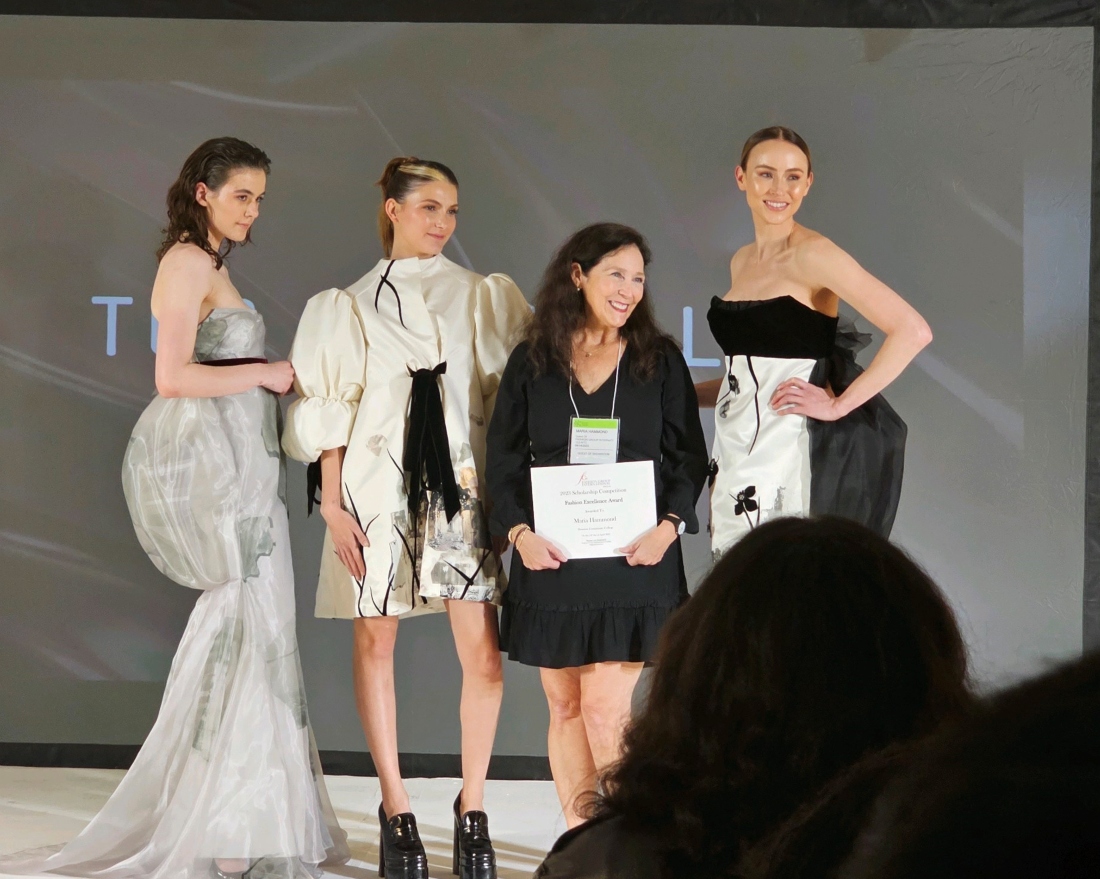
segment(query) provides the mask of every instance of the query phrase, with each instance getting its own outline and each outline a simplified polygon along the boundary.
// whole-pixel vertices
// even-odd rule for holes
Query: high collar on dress
[[[410,257],[394,260],[386,258],[379,261],[374,268],[375,271],[385,274],[391,279],[412,277],[418,275],[431,275],[443,269],[451,263],[445,256],[439,254],[429,258]]]

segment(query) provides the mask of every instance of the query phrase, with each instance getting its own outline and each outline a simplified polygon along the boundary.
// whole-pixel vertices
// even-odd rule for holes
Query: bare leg
[[[410,810],[409,798],[401,777],[398,759],[396,704],[393,655],[399,620],[394,617],[356,618],[354,625],[353,675],[358,711],[379,779],[385,813],[389,817]]]
[[[577,796],[595,788],[596,770],[581,713],[581,670],[577,668],[553,669],[541,668],[540,672],[543,687],[547,697],[550,711],[550,723],[548,737],[548,750],[552,774],[568,827],[572,828],[583,822],[584,818],[576,812]]]
[[[642,663],[605,662],[585,666],[580,671],[581,701],[581,713],[597,774],[602,774],[621,757],[622,737],[631,713],[631,699],[643,667]]]
[[[460,811],[483,810],[485,782],[494,741],[503,692],[503,678],[496,608],[492,605],[479,602],[447,601],[446,606],[463,675],[460,705],[462,774],[463,782]]]

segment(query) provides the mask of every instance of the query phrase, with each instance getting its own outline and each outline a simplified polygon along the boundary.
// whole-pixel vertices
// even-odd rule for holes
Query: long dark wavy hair
[[[731,876],[743,851],[769,833],[833,777],[872,751],[919,736],[970,709],[966,650],[953,614],[937,586],[906,554],[863,526],[836,517],[776,519],[756,528],[722,557],[687,604],[666,624],[655,659],[656,667],[644,710],[626,730],[623,759],[604,777],[605,794],[589,806],[594,815],[621,815],[627,827],[646,834],[657,846],[664,876]]]
[[[199,146],[185,161],[177,179],[170,187],[166,199],[169,225],[163,230],[164,237],[156,253],[158,263],[173,245],[182,242],[193,243],[201,248],[213,258],[216,269],[220,269],[225,258],[237,242],[228,239],[224,241],[220,252],[214,249],[208,240],[209,226],[208,209],[196,202],[196,186],[203,182],[210,191],[217,191],[236,170],[253,169],[270,173],[270,159],[262,150],[242,140],[230,136],[208,140]],[[251,229],[244,242],[250,242]]]
[[[585,299],[572,280],[572,266],[577,263],[585,274],[607,256],[630,245],[640,250],[645,266],[651,262],[651,251],[644,237],[635,229],[621,224],[605,222],[586,226],[575,233],[559,247],[546,269],[535,297],[534,315],[528,324],[525,340],[528,346],[528,355],[537,376],[554,371],[566,376],[571,373],[574,336],[584,327],[586,320]],[[667,346],[677,343],[659,327],[653,312],[647,283],[642,297],[620,331],[630,350],[630,371],[635,380],[651,379]]]

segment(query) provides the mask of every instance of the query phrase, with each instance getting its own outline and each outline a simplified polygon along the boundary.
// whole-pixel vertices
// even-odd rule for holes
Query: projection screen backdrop
[[[261,145],[274,161],[254,244],[231,257],[233,279],[268,320],[270,357],[285,357],[305,300],[320,289],[352,283],[379,258],[374,181],[391,155],[412,154],[448,162],[461,180],[461,217],[448,256],[479,271],[509,273],[530,297],[552,250],[576,227],[603,218],[635,225],[649,237],[655,256],[649,277],[659,318],[683,343],[698,380],[718,376],[718,351],[705,325],[706,302],[727,289],[729,255],[752,236],[751,220],[732,178],[740,144],[755,128],[782,122],[804,134],[813,149],[816,181],[799,219],[837,242],[914,304],[932,324],[936,341],[887,392],[910,428],[904,492],[894,537],[941,582],[961,616],[980,681],[998,685],[1080,651],[1092,56],[1092,30],[878,31],[689,26],[400,25],[0,18],[0,462],[0,742],[139,743],[153,720],[172,654],[196,595],[163,579],[140,550],[126,512],[118,472],[129,431],[154,391],[149,298],[166,190],[187,153],[206,138],[230,133]],[[290,463],[289,482],[301,649],[314,728],[321,749],[364,750],[350,685],[350,625],[311,616],[323,523],[305,518],[304,467]],[[458,752],[458,670],[446,620],[431,617],[403,624],[397,656],[401,750],[429,754]],[[534,671],[509,664],[498,754],[545,755],[546,708]],[[696,584],[710,564],[705,535],[686,538],[689,579]]]

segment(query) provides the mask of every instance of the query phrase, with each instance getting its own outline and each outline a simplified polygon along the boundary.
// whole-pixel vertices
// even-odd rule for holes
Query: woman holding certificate
[[[581,229],[562,245],[545,271],[525,340],[513,352],[503,374],[487,442],[487,479],[493,506],[489,528],[513,544],[510,584],[503,601],[501,644],[512,660],[538,667],[550,707],[549,754],[555,783],[569,826],[579,824],[578,798],[595,789],[597,775],[617,759],[633,690],[645,661],[651,658],[662,624],[688,595],[678,535],[699,530],[694,506],[706,478],[707,454],[693,385],[686,363],[675,342],[658,328],[646,291],[645,269],[650,260],[649,246],[638,232],[620,224],[600,223]]]

